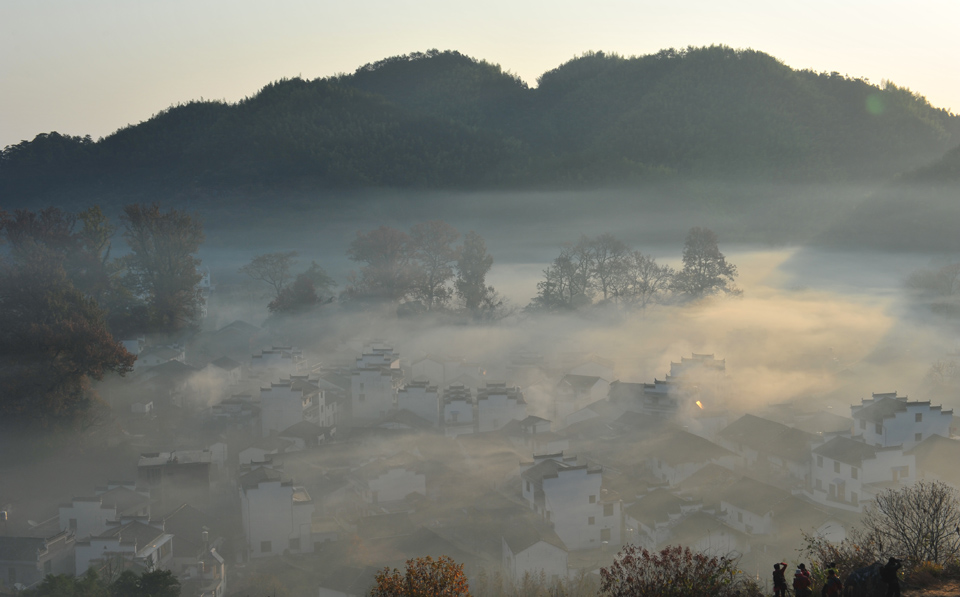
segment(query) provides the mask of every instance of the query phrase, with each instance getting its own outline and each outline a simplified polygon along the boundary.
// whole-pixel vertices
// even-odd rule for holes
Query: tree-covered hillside
[[[840,75],[797,71],[765,53],[713,46],[630,58],[588,52],[542,75],[534,89],[498,66],[451,51],[432,51],[390,58],[361,67],[353,74],[309,81],[298,79],[276,81],[238,104],[200,101],[179,105],[97,141],[49,133],[4,149],[0,163],[0,193],[25,199],[52,198],[69,191],[102,194],[159,189],[168,192],[245,187],[353,188],[374,187],[469,189],[618,184],[667,176],[747,177],[768,180],[856,180],[910,170],[929,162],[960,141],[960,118],[929,105],[923,97],[890,84],[879,86]]]

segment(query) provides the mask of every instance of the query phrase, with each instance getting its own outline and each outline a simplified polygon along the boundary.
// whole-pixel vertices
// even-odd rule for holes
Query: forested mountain
[[[177,192],[244,187],[355,188],[376,187],[469,189],[621,184],[652,178],[697,176],[775,180],[855,180],[911,170],[928,163],[960,142],[960,118],[930,105],[923,97],[889,84],[879,86],[840,75],[797,71],[761,52],[714,46],[629,58],[599,53],[584,54],[542,75],[535,89],[500,67],[453,52],[432,51],[390,58],[361,67],[353,74],[314,80],[280,80],[235,104],[199,101],[176,106],[98,141],[49,133],[4,149],[0,163],[0,193],[36,199],[80,192],[101,194],[158,189]]]

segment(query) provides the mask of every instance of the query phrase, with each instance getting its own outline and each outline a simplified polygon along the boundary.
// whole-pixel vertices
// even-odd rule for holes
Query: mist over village
[[[771,52],[710,43],[627,54],[583,50],[528,80],[481,55],[434,49],[381,57],[336,75],[277,77],[237,101],[188,98],[102,136],[41,129],[18,143],[5,128],[0,159],[0,596],[48,597],[553,596],[959,595],[960,591],[960,302],[960,116],[901,84],[789,64]]]

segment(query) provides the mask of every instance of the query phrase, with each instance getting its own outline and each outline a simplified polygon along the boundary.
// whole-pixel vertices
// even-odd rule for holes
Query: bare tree
[[[926,562],[945,564],[960,556],[960,504],[956,490],[940,481],[920,481],[911,486],[896,489],[888,489],[876,496],[874,503],[864,514],[862,522],[866,536],[878,546],[879,553],[895,556],[915,564]]]
[[[419,266],[414,284],[415,295],[422,301],[428,310],[444,306],[452,294],[452,289],[446,285],[454,276],[453,264],[458,260],[459,250],[454,244],[460,236],[458,231],[450,224],[439,220],[418,223],[412,227],[410,235],[411,254]]]
[[[593,263],[594,278],[603,296],[604,300],[608,299],[612,292],[615,278],[621,270],[629,255],[629,247],[609,233],[605,233],[589,241],[588,245]]]
[[[274,299],[280,296],[283,289],[292,278],[291,268],[296,264],[297,251],[264,254],[256,256],[246,265],[237,270],[254,280],[263,282],[272,287]]]
[[[630,252],[619,269],[619,274],[615,279],[614,287],[617,294],[627,303],[642,308],[657,300],[671,288],[676,272],[673,268],[667,265],[659,265],[654,258],[646,256],[639,251]]]

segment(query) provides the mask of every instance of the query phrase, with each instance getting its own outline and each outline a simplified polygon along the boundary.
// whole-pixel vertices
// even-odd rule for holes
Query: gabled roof
[[[122,525],[118,525],[100,534],[96,538],[100,539],[117,538],[121,544],[130,545],[134,545],[138,551],[166,534],[164,530],[155,527],[145,523],[135,520]]]
[[[515,555],[542,541],[566,552],[566,547],[556,533],[549,529],[536,527],[521,520],[516,520],[509,524],[504,526],[502,532],[503,539],[507,544],[511,552]]]
[[[725,440],[737,444],[741,444],[763,453],[767,453],[787,459],[806,462],[808,458],[809,445],[819,438],[812,434],[766,419],[747,414],[720,431],[718,435]]]
[[[862,467],[863,461],[875,459],[878,449],[863,442],[844,437],[835,437],[824,444],[814,449],[813,453],[817,455],[858,467]]]
[[[823,433],[833,433],[844,432],[848,433],[852,430],[853,422],[851,418],[826,411],[819,411],[811,415],[800,418],[794,425],[797,429],[810,433],[818,434]]]
[[[46,540],[42,538],[0,536],[0,561],[11,562],[36,562],[38,558],[38,551],[43,551],[46,547]]]
[[[875,423],[882,423],[884,419],[893,418],[899,412],[906,412],[908,403],[905,399],[902,400],[897,398],[883,397],[872,404],[861,407],[856,407],[852,414],[853,418],[859,420],[863,420]]]
[[[287,481],[280,472],[268,467],[258,467],[252,471],[243,475],[239,479],[239,484],[244,489],[253,489],[258,487],[260,483],[267,482],[279,482],[283,483]]]
[[[116,508],[118,515],[123,515],[140,510],[151,502],[149,497],[123,486],[118,486],[102,493],[97,496],[101,501],[102,505]]]
[[[289,427],[278,434],[281,437],[290,437],[297,438],[314,442],[325,433],[324,428],[309,421],[301,421]]]
[[[916,456],[919,465],[921,460],[926,460],[932,458],[943,458],[952,460],[953,465],[960,459],[960,441],[935,434],[930,436],[905,453]]]
[[[649,493],[624,510],[625,514],[640,522],[649,528],[653,528],[657,522],[668,522],[670,515],[679,515],[682,511],[681,506],[692,503],[675,495],[669,490],[662,488],[658,488]]]
[[[671,465],[675,465],[687,463],[703,463],[710,462],[718,458],[728,456],[734,456],[734,453],[704,438],[682,430],[677,430],[668,433],[655,444],[652,453],[661,460]]]
[[[171,360],[149,368],[144,371],[143,376],[150,378],[161,376],[176,378],[187,377],[199,371],[198,369],[192,366],[188,365],[176,360]]]
[[[683,519],[670,529],[672,542],[683,545],[692,545],[705,536],[724,536],[729,535],[740,541],[749,541],[749,536],[728,526],[716,517],[705,512],[697,511],[683,517]]]
[[[601,378],[598,376],[588,376],[572,374],[567,374],[560,381],[561,384],[567,383],[576,391],[588,391],[594,387]]]
[[[230,371],[241,368],[241,364],[234,360],[225,356],[223,356],[209,363],[217,367],[225,370]]]

